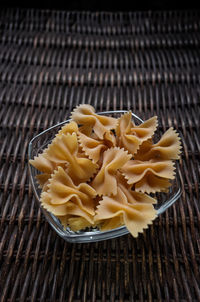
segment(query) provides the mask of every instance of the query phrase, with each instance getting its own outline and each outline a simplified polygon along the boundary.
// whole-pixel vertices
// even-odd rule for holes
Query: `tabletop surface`
[[[0,143],[0,267],[0,301],[98,301],[200,301],[199,277],[200,253],[199,227],[200,223],[199,200],[199,165],[200,143],[199,137],[200,101],[200,11],[111,13],[67,12],[61,11],[5,9],[0,12],[0,126],[1,130]],[[181,135],[183,148],[182,157],[177,172],[181,180],[182,196],[168,211],[154,221],[153,225],[136,239],[128,235],[115,239],[97,243],[73,244],[66,242],[56,235],[45,220],[34,197],[28,175],[27,160],[27,147],[31,138],[45,129],[68,118],[72,109],[79,103],[91,103],[98,111],[111,110],[131,110],[143,119],[158,115],[160,124],[160,128],[163,132],[172,125]]]

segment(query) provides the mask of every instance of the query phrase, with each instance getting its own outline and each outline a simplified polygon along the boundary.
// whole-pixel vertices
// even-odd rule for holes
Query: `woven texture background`
[[[114,301],[200,301],[199,274],[200,247],[199,232],[200,221],[199,202],[199,165],[200,143],[199,137],[200,103],[200,12],[89,13],[9,9],[0,11],[0,129],[1,133],[0,148],[0,262],[0,301],[54,301]],[[162,132],[172,125],[178,130],[182,138],[183,148],[182,159],[178,171],[183,192],[182,197],[146,231],[135,240],[129,235],[105,242],[86,244],[70,244],[58,237],[45,220],[38,207],[29,181],[27,167],[27,147],[31,138],[43,130],[68,118],[72,108],[80,103],[90,103],[99,111],[107,110],[130,109],[142,118],[158,115]]]

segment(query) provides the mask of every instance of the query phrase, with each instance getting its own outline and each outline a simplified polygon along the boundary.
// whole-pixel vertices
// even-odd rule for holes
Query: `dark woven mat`
[[[57,12],[30,10],[9,10],[0,11],[0,129],[1,133],[0,148],[1,171],[0,176],[0,257],[1,261],[0,276],[0,301],[77,301],[200,301],[199,274],[200,247],[199,232],[200,221],[199,202],[199,157],[200,151],[199,128],[200,114],[200,13],[195,11],[187,12],[99,13]],[[165,130],[172,125],[180,132],[183,144],[183,152],[180,167],[177,172],[180,176],[183,193],[178,202],[159,218],[154,223],[144,234],[135,240],[129,235],[105,242],[86,244],[70,244],[58,237],[45,221],[34,198],[27,172],[27,144],[34,135],[54,124],[67,119],[72,108],[81,102],[93,104],[97,110],[130,109],[144,119],[156,114],[159,116],[161,131]]]

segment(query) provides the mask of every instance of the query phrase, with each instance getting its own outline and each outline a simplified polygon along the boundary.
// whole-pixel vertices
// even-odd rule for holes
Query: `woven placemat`
[[[200,143],[199,137],[200,103],[200,11],[166,12],[100,13],[5,9],[0,12],[0,128],[1,132],[0,149],[0,224],[0,301],[77,301],[200,301],[199,275],[200,253],[199,227],[200,223],[199,200],[199,165]],[[135,240],[129,235],[108,241],[88,244],[70,244],[58,237],[45,220],[38,207],[29,181],[27,167],[27,147],[31,138],[43,130],[68,118],[73,107],[81,103],[90,103],[99,111],[107,110],[130,109],[142,118],[158,115],[162,132],[172,125],[180,132],[183,145],[182,159],[177,172],[181,178],[182,197],[147,230]]]

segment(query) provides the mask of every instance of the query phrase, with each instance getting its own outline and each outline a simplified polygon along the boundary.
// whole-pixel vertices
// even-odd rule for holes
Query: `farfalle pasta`
[[[79,135],[79,139],[80,145],[85,153],[86,153],[88,157],[96,163],[98,162],[103,151],[107,149],[107,147],[104,142],[105,141],[98,140],[88,136],[80,132]]]
[[[181,143],[180,138],[178,134],[173,128],[169,128],[163,135],[159,141],[155,144],[152,143],[152,141],[147,141],[143,143],[138,151],[135,155],[135,159],[143,160],[144,161],[153,159],[162,160],[175,160],[180,159],[181,147]]]
[[[93,218],[95,213],[93,200],[96,196],[96,191],[89,185],[85,183],[81,183],[77,186],[75,185],[70,177],[62,167],[58,167],[58,170],[55,171],[50,180],[48,186],[48,191],[42,193],[41,198],[41,202],[44,208],[51,212],[57,216],[76,216],[84,218],[88,223],[93,224]]]
[[[40,200],[43,207],[59,219],[64,228],[68,228],[74,232],[90,228],[97,228],[102,231],[110,230],[124,225],[135,238],[158,216],[154,206],[158,201],[150,195],[160,191],[167,192],[175,176],[175,160],[180,159],[181,145],[179,134],[172,128],[168,129],[158,142],[154,142],[154,135],[159,121],[156,116],[149,119],[139,125],[135,125],[130,111],[117,118],[97,114],[91,105],[84,104],[75,108],[71,115],[72,121],[63,126],[45,150],[30,162],[39,172],[36,177],[42,190]]]
[[[137,151],[140,145],[146,140],[147,140],[152,137],[157,127],[157,117],[154,117],[146,121],[138,126],[135,125],[132,120],[132,116],[131,112],[128,112],[120,117],[116,128],[116,133],[118,138],[119,144],[120,147],[124,147],[125,149],[129,151],[130,154],[134,155]]]
[[[62,137],[62,134],[73,134],[74,132],[77,133],[78,131],[78,124],[77,126],[76,122],[73,121],[69,123],[64,125],[61,129],[56,136],[56,137],[60,137],[58,138]]]
[[[170,185],[169,181],[175,178],[174,171],[175,169],[173,161],[147,161],[129,160],[121,169],[121,170],[126,179],[128,184],[135,185],[135,190],[138,191],[150,193],[161,192],[159,191],[166,190]]]
[[[117,120],[117,119],[110,117],[100,115],[96,114],[94,109],[91,105],[83,104],[84,105],[79,105],[72,113],[71,118],[76,122],[81,125],[87,126],[91,126],[93,129],[96,135],[101,139],[103,139],[104,134],[109,130],[114,129],[116,128]]]
[[[116,148],[111,148],[105,151],[103,155],[103,160],[101,168],[98,173],[95,177],[91,184],[95,189],[99,196],[104,194],[109,196],[110,194],[116,195],[117,193],[117,185],[116,174],[118,170],[124,166],[127,161],[131,158],[131,154],[130,156],[127,151],[118,147],[114,147]]]
[[[56,167],[56,163],[53,162],[48,159],[43,155],[45,154],[40,154],[32,160],[30,160],[30,164],[34,166],[35,168],[41,172],[45,173],[50,174],[54,171]]]
[[[34,159],[29,161],[31,165],[32,165],[38,170],[43,173],[36,176],[38,184],[39,184],[43,191],[45,191],[47,187],[48,181],[51,176],[51,173],[57,168],[57,164],[44,157],[44,154],[40,154],[36,157],[34,157]]]
[[[104,138],[103,140],[100,140],[94,135],[90,137],[80,132],[79,131],[78,137],[79,135],[79,142],[82,149],[85,153],[93,162],[97,163],[100,159],[102,154],[106,149],[116,146],[116,139],[114,135],[114,134],[109,132],[105,133]]]
[[[117,194],[112,196],[104,196],[97,207],[95,218],[95,222],[98,223],[99,221],[100,229],[103,230],[107,230],[115,228],[120,226],[125,225],[132,235],[135,237],[152,223],[156,216],[156,211],[153,206],[154,203],[156,203],[156,200],[149,196],[145,194],[136,192],[128,188],[121,183],[118,183],[117,190]]]
[[[57,164],[61,164],[66,163],[68,168],[68,172],[71,177],[76,180],[88,181],[96,171],[97,165],[87,158],[83,157],[78,157],[78,140],[77,135],[74,131],[74,133],[61,134],[60,136],[55,138],[53,142],[49,146],[45,152],[44,157]]]

